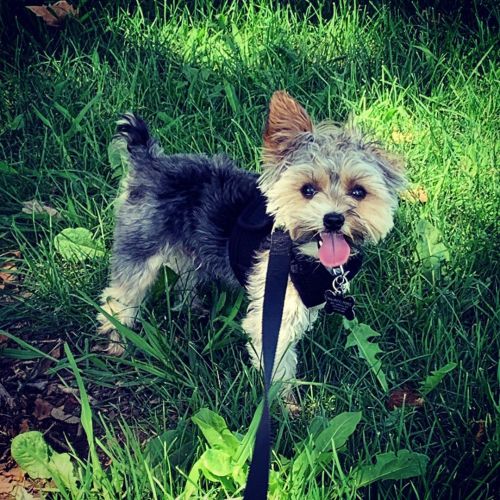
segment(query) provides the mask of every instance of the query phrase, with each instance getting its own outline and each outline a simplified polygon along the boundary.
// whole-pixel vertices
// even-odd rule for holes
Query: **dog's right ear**
[[[305,133],[310,133],[314,130],[309,116],[302,106],[285,91],[277,91],[272,96],[269,107],[269,113],[263,137],[263,156],[264,164],[271,165],[275,165],[281,162],[286,155],[293,149],[297,138]]]

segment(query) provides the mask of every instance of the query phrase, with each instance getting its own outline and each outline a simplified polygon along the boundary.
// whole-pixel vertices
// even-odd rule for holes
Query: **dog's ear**
[[[269,107],[269,113],[263,136],[263,158],[265,164],[277,164],[293,149],[297,139],[314,130],[309,116],[302,106],[285,91],[277,91],[272,96]]]

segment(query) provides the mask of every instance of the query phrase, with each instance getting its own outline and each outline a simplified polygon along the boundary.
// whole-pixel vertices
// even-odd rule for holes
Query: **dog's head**
[[[315,126],[302,106],[284,91],[274,92],[270,103],[269,114],[264,133],[263,158],[263,172],[259,181],[260,188],[266,197],[268,212],[274,216],[277,226],[285,228],[304,253],[318,258],[327,267],[338,267],[347,261],[353,249],[366,242],[377,243],[387,235],[393,225],[393,215],[397,205],[397,193],[404,185],[404,172],[400,161],[375,143],[365,141],[359,132],[347,127],[339,128],[330,123],[321,123]]]

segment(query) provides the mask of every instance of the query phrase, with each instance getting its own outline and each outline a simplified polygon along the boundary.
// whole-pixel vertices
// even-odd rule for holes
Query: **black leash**
[[[271,387],[272,375],[284,304],[292,256],[292,243],[289,234],[280,230],[276,230],[271,235],[271,241],[268,265],[266,276],[263,307],[262,330],[262,348],[264,379],[264,405],[255,440],[253,454],[244,495],[244,500],[266,500],[268,491],[271,451],[271,423],[269,405],[269,391]],[[339,313],[351,321],[355,316],[354,310],[355,302],[353,297],[346,295],[349,291],[349,285],[348,274],[356,274],[361,264],[361,258],[359,255],[353,272],[344,270],[342,266],[332,272],[332,288],[324,293],[325,309],[326,314]]]
[[[269,477],[271,450],[271,424],[269,406],[269,391],[271,386],[272,374],[280,328],[290,266],[291,252],[291,240],[289,234],[277,229],[271,236],[271,244],[265,286],[262,325],[262,348],[264,379],[264,402],[263,411],[257,432],[254,447],[253,455],[243,500],[265,500],[267,496]]]

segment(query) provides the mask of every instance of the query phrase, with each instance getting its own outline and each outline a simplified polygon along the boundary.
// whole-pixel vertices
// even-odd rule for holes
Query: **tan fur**
[[[125,276],[121,276],[110,283],[108,287],[103,290],[101,297],[101,306],[104,311],[110,315],[116,318],[119,322],[128,327],[133,326],[140,305],[147,291],[154,281],[161,266],[164,259],[163,255],[159,255],[149,259],[146,264],[139,269],[137,273]],[[103,350],[112,355],[122,355],[124,348],[120,336],[111,321],[101,312],[97,317],[100,324],[98,332],[109,336],[109,343]]]
[[[393,225],[393,214],[397,204],[394,187],[391,183],[403,185],[403,163],[394,155],[383,150],[378,144],[365,141],[363,135],[350,125],[344,129],[329,122],[324,122],[314,126],[304,109],[287,94],[280,92],[271,99],[270,113],[271,123],[283,123],[287,116],[294,118],[288,128],[282,127],[288,134],[288,147],[272,150],[273,143],[269,141],[269,126],[264,133],[263,157],[265,162],[264,171],[259,182],[261,188],[268,198],[268,210],[275,216],[277,226],[283,227],[289,231],[293,239],[316,235],[323,230],[323,217],[330,212],[341,213],[346,218],[342,232],[357,242],[365,241],[376,243],[385,237]],[[314,184],[319,192],[310,200],[304,198],[300,191],[303,184]],[[361,185],[367,192],[367,197],[358,201],[348,194],[356,185]],[[300,141],[301,134],[307,128],[310,133],[308,140]],[[311,255],[310,247],[303,252]],[[296,125],[297,120],[303,127]],[[291,143],[296,149],[290,148]]]
[[[309,241],[324,230],[324,216],[332,212],[342,214],[346,220],[341,230],[354,244],[377,243],[386,236],[393,225],[393,215],[397,205],[397,191],[404,186],[403,164],[396,156],[384,151],[378,144],[367,142],[361,133],[350,124],[343,128],[326,121],[315,127],[306,112],[294,99],[284,92],[277,92],[271,99],[268,122],[264,134],[263,156],[264,168],[258,183],[268,202],[268,210],[275,218],[275,225],[289,231],[293,240],[308,240],[298,248],[303,253],[317,258],[318,252],[317,243]],[[287,380],[295,377],[297,361],[295,345],[317,317],[319,308],[306,310],[290,280],[287,289],[274,372],[274,379]],[[254,365],[260,367],[262,344],[261,332],[263,296],[268,255],[266,251],[258,256],[257,262],[250,275],[248,290],[250,304],[242,325],[251,338],[250,354]],[[312,199],[306,199],[300,191],[305,184],[316,186],[317,192]],[[356,199],[349,193],[357,186],[362,186],[368,195],[362,199]]]
[[[312,132],[312,123],[307,113],[298,102],[287,93],[283,91],[277,91],[272,96],[269,107],[269,113],[263,137],[264,145],[263,151],[264,163],[268,161],[279,161],[284,157],[299,134],[303,133]]]
[[[278,341],[273,372],[273,379],[289,382],[294,378],[296,373],[297,357],[294,346],[317,319],[319,308],[306,309],[290,279],[287,286],[281,326]],[[257,256],[255,265],[252,270],[247,287],[248,297],[250,301],[246,317],[242,320],[242,327],[249,336],[251,341],[248,347],[253,365],[257,368],[261,368],[262,338],[262,318],[265,281],[269,257],[269,251],[264,251]],[[284,393],[288,393],[291,387],[289,383],[282,388]]]
[[[159,269],[165,264],[177,273],[178,279],[176,287],[181,293],[181,302],[186,295],[193,294],[197,283],[196,272],[192,264],[192,260],[182,253],[170,248],[152,257],[134,273],[124,276],[117,276],[101,294],[101,306],[104,311],[115,318],[125,326],[130,327],[134,325],[140,305],[146,293],[156,279]],[[106,335],[109,339],[109,343],[100,349],[111,355],[121,355],[124,350],[123,341],[112,322],[101,312],[97,317],[99,324],[98,333]]]

